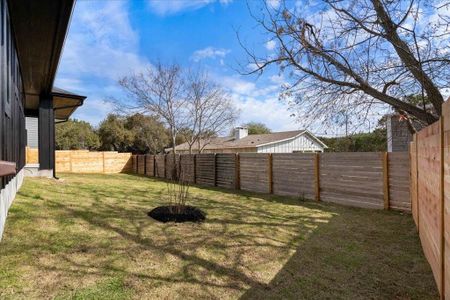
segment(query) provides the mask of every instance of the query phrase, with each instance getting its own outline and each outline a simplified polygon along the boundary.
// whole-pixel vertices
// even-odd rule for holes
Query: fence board
[[[103,155],[104,173],[127,173],[132,172],[132,166],[131,153],[104,152],[103,151]]]
[[[173,179],[175,175],[179,172],[178,161],[179,163],[179,155],[177,154],[174,155],[172,154],[166,156],[166,171],[165,175],[166,179]]]
[[[272,166],[273,174],[273,190],[274,194],[309,198],[310,199],[314,199],[315,195],[315,187],[314,168],[315,154],[302,154],[298,153],[290,154],[291,153],[281,154],[274,153],[272,157],[273,167]]]
[[[56,172],[72,172],[71,165],[71,158],[70,151],[55,151],[55,164]],[[35,162],[34,159],[31,163],[38,163],[37,157]],[[36,150],[36,154],[38,152],[37,148]],[[29,163],[28,160],[27,163]]]
[[[211,186],[215,186],[215,154],[197,154],[196,157],[196,183],[200,185]]]
[[[410,145],[410,160],[411,164],[410,179],[411,206],[411,210],[414,222],[418,228],[418,192],[417,194],[418,189],[417,174],[418,174],[417,163],[417,143],[415,142],[416,138],[416,135],[414,135],[414,140]]]
[[[154,155],[148,155],[150,154],[146,155],[146,164],[145,175],[150,176],[155,176],[154,171]]]
[[[194,155],[190,154],[183,154],[181,155],[180,156],[180,175],[183,180],[186,181],[190,183],[194,183],[195,182],[194,173]]]
[[[320,200],[361,207],[372,208],[384,208],[383,193],[383,166],[382,153],[323,153],[320,157],[319,167],[320,179]]]
[[[216,184],[218,187],[234,189],[236,184],[236,173],[235,169],[236,165],[236,154],[216,154]]]
[[[35,164],[39,163],[39,159],[38,158],[39,156],[38,149],[34,148],[31,148],[27,146],[26,149],[26,163],[29,164]]]
[[[445,298],[450,299],[450,191],[450,123],[450,102],[445,102],[442,107],[443,113],[443,148],[442,146],[443,155],[442,157],[444,162],[443,169],[443,188],[444,196],[443,194],[444,208],[444,230],[443,234],[444,242],[444,275],[445,283],[444,288],[445,294]]]
[[[406,211],[411,211],[410,190],[410,171],[409,162],[410,160],[408,152],[393,152],[388,154],[388,160],[389,188],[389,196],[390,208],[403,210]]]
[[[79,152],[75,151],[71,153],[71,172],[76,173],[103,173],[103,154],[100,152]]]
[[[268,154],[246,153],[242,153],[240,156],[240,183],[242,191],[243,190],[264,193],[269,193],[270,191],[269,178],[268,174],[269,168],[269,158]]]
[[[442,226],[440,217],[442,212],[441,207],[440,191],[441,179],[440,136],[440,121],[431,125],[417,133],[418,159],[418,187],[419,211],[419,233],[425,256],[429,262],[438,286],[439,291],[442,291],[441,276],[442,276],[441,269],[441,234]]]
[[[155,158],[155,165],[156,163],[155,169],[156,173],[155,176],[160,178],[164,178],[165,176],[165,155],[156,155]]]
[[[138,174],[143,175],[145,174],[145,156],[143,155],[137,155],[137,170]]]

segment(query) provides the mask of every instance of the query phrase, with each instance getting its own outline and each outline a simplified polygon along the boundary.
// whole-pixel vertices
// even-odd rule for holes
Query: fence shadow
[[[318,227],[305,241],[301,242],[292,256],[267,285],[256,285],[247,290],[239,299],[426,299],[438,299],[439,297],[430,267],[422,253],[420,243],[410,217],[405,218],[397,213],[375,212],[360,209],[356,214],[343,211],[333,217],[329,222]]]

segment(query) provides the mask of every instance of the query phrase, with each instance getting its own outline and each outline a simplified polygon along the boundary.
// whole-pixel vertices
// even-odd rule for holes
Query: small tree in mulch
[[[156,220],[163,222],[201,222],[205,220],[206,215],[203,211],[196,207],[187,205],[187,202],[189,198],[189,182],[186,173],[179,167],[177,167],[175,163],[171,171],[171,176],[167,183],[167,193],[168,205],[160,206],[155,208],[148,213],[149,216]]]

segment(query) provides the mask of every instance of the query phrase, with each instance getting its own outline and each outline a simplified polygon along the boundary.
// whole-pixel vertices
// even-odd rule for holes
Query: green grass
[[[0,299],[35,298],[80,299],[138,299],[147,298],[182,299],[188,298],[249,299],[289,298],[296,299],[434,299],[438,297],[431,271],[423,255],[411,215],[390,211],[379,211],[351,208],[284,197],[265,196],[248,193],[235,194],[225,190],[192,188],[190,203],[208,212],[206,223],[162,224],[148,218],[146,213],[156,206],[165,204],[166,183],[147,178],[129,175],[72,175],[62,174],[63,181],[27,178],[10,211],[3,240],[0,244]]]

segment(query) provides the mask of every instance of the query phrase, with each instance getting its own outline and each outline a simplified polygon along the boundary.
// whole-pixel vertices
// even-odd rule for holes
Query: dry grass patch
[[[39,179],[27,179],[12,207],[3,240],[0,244],[0,298],[117,299],[140,298],[218,298],[222,299],[251,298],[333,298],[352,299],[380,298],[421,299],[437,297],[435,285],[429,267],[422,254],[411,216],[399,213],[348,208],[328,204],[303,201],[284,197],[270,197],[244,193],[234,194],[223,190],[191,188],[192,199],[190,203],[207,212],[207,221],[202,224],[186,223],[180,224],[155,222],[145,214],[153,208],[164,204],[165,183],[148,178],[122,175],[63,175],[64,182]]]

